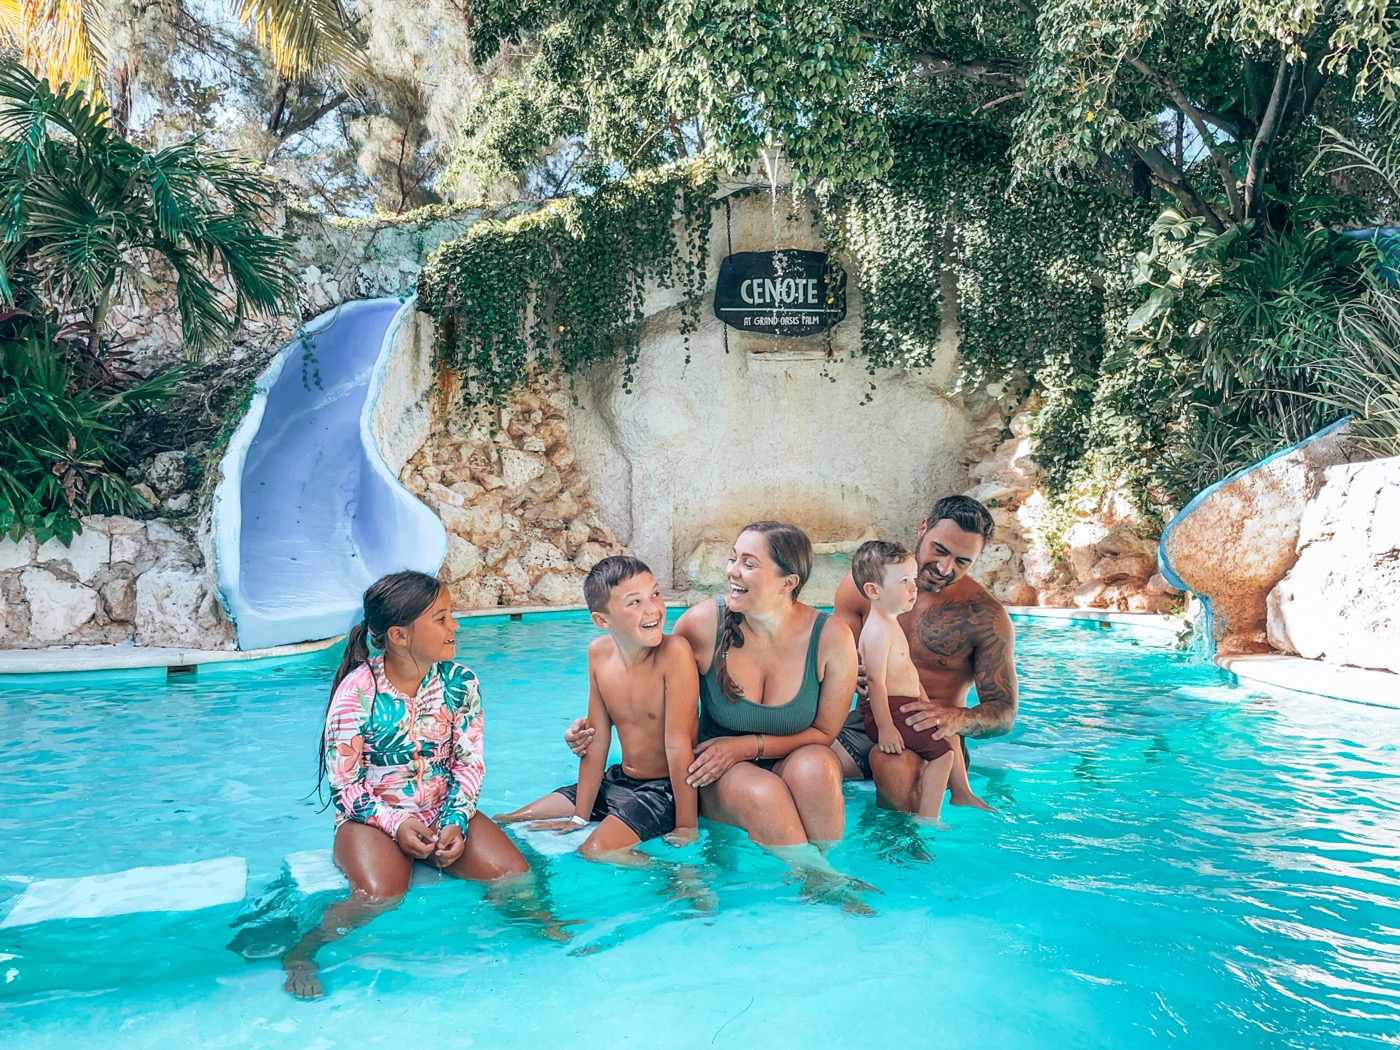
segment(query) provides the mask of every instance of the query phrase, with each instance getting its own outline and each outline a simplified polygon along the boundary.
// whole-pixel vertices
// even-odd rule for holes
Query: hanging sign
[[[741,252],[728,256],[721,264],[715,288],[714,312],[719,319],[739,330],[789,336],[804,336],[821,332],[843,319],[846,313],[844,272],[838,276],[832,288],[828,289],[827,255],[822,252],[791,249],[769,252]]]

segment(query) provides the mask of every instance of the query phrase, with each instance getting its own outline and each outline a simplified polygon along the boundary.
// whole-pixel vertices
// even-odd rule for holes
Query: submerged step
[[[28,885],[0,924],[0,928],[30,925],[54,920],[96,918],[143,912],[193,911],[236,902],[246,896],[247,864],[243,857],[225,857],[212,860],[165,866],[141,867],[100,875],[38,880]]]

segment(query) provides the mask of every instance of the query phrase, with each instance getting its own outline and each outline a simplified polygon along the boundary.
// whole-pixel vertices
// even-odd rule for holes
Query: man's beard
[[[919,590],[928,593],[937,593],[953,582],[954,577],[950,576],[945,577],[939,574],[931,567],[924,567],[919,572],[916,582]]]

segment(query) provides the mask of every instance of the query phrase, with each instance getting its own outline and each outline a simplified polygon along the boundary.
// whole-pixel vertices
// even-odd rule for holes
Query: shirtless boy
[[[919,679],[929,699],[897,705],[891,714],[915,730],[942,739],[996,736],[1011,730],[1018,710],[1013,627],[1002,605],[968,574],[992,533],[992,517],[981,503],[964,495],[938,499],[919,528],[915,549],[918,595],[913,609],[899,617]],[[852,712],[833,746],[847,779],[875,776],[880,793],[903,808],[914,811],[921,759],[908,752],[890,756],[874,748],[859,711]],[[858,639],[871,604],[849,576],[838,586],[833,613],[844,620]],[[965,707],[968,691],[975,682],[979,703],[973,707]]]
[[[579,763],[578,782],[555,791],[522,808],[496,818],[498,822],[541,821],[536,827],[563,831],[601,821],[578,850],[586,858],[631,865],[649,864],[649,858],[634,849],[640,842],[662,835],[675,846],[693,841],[697,834],[697,790],[685,783],[697,736],[698,678],[695,661],[685,640],[664,634],[665,605],[649,567],[634,558],[615,556],[598,561],[583,582],[585,597],[594,624],[608,633],[590,644],[588,651],[589,691],[588,721],[603,746],[592,746]],[[612,727],[616,727],[622,750],[621,762],[604,771]]]
[[[892,718],[891,705],[928,699],[910,655],[908,641],[896,618],[914,608],[918,593],[915,580],[918,570],[914,557],[908,550],[894,543],[874,539],[861,545],[852,561],[851,576],[870,606],[857,643],[867,679],[867,690],[859,707],[866,733],[886,756],[911,751],[921,759],[917,782],[917,798],[888,800],[898,809],[915,800],[915,814],[934,821],[940,814],[944,794],[951,786],[953,803],[986,807],[971,791],[961,750]]]

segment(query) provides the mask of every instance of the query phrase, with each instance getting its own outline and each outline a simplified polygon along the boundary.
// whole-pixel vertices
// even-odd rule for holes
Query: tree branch
[[[1244,189],[1243,216],[1248,219],[1253,213],[1258,189],[1258,182],[1266,164],[1279,125],[1286,79],[1291,89],[1294,67],[1290,58],[1285,54],[1279,61],[1269,101],[1251,149]]]
[[[1191,186],[1183,171],[1175,165],[1158,149],[1133,146],[1133,151],[1147,167],[1157,184],[1179,201],[1191,214],[1201,217],[1218,233],[1226,229],[1224,220],[1212,205]]]
[[[1229,202],[1231,217],[1237,221],[1244,217],[1240,192],[1228,160],[1216,149],[1214,141],[1207,129],[1204,116],[1189,100],[1169,76],[1159,75],[1137,56],[1128,56],[1127,62],[1147,80],[1168,93],[1180,112],[1190,119],[1208,154],[1217,169]],[[1184,168],[1184,158],[1178,158],[1178,165]]]
[[[327,114],[349,100],[350,96],[348,92],[342,91],[333,94],[324,102],[302,117],[288,120],[287,126],[281,130],[278,137],[283,141],[312,127]]]
[[[1019,90],[1002,95],[979,106],[973,111],[974,115],[990,110],[1003,103],[1024,97],[1025,91]]]
[[[961,62],[927,53],[920,53],[915,56],[920,74],[929,76],[952,75],[988,84],[1009,85],[1022,90],[1025,86],[1025,76],[1020,66],[1012,62],[1004,60],[986,60]]]

